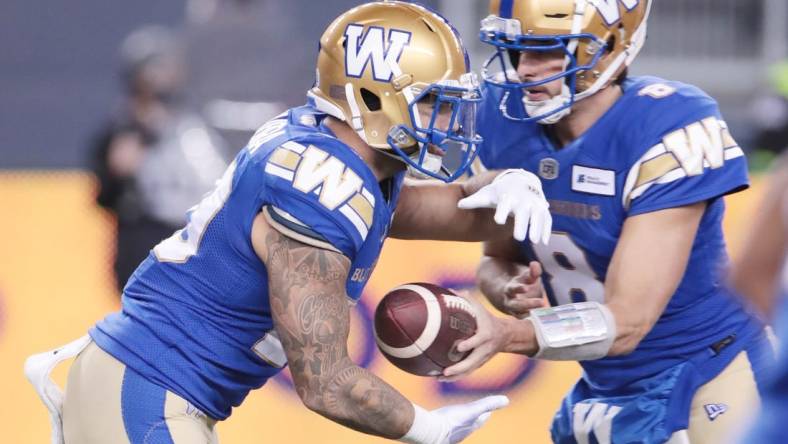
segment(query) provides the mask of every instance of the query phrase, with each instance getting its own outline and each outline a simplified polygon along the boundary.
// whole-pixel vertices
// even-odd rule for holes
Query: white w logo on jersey
[[[356,24],[350,24],[345,31],[345,36],[347,40],[345,62],[347,76],[361,78],[371,58],[374,80],[387,82],[391,81],[392,75],[391,66],[399,60],[405,46],[409,44],[411,33],[405,31],[393,29],[389,30],[388,41],[388,48],[384,47],[384,28],[371,26],[362,38],[364,26]]]
[[[612,420],[621,411],[621,407],[608,405],[603,403],[577,403],[573,409],[573,430],[575,438],[578,444],[590,444],[590,436],[592,432],[599,444],[611,444]]]
[[[333,210],[348,199],[362,188],[363,181],[354,171],[347,167],[337,158],[329,155],[324,151],[310,145],[303,154],[303,158],[298,167],[293,182],[295,188],[305,193],[309,193],[319,189],[319,201],[330,210]]]

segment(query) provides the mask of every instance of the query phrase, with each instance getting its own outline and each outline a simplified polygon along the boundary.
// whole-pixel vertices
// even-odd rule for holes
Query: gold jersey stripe
[[[296,168],[301,158],[299,155],[289,150],[281,148],[277,148],[274,152],[269,159],[269,162],[281,167],[292,171]]]
[[[640,167],[637,181],[633,189],[636,189],[645,184],[658,179],[673,170],[681,166],[672,153],[666,152],[647,161],[642,163]]]
[[[373,208],[369,201],[365,198],[360,193],[356,193],[352,199],[348,202],[349,206],[361,217],[367,228],[371,227],[372,223],[373,215]]]

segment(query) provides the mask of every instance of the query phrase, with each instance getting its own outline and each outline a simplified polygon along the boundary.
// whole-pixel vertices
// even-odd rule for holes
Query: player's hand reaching
[[[505,284],[502,297],[497,299],[500,301],[500,306],[495,307],[505,313],[521,319],[527,316],[532,309],[538,308],[543,306],[543,288],[541,280],[542,270],[541,264],[536,261],[531,261],[528,267],[522,267],[522,271]]]
[[[476,298],[463,293],[464,298],[473,304],[476,314],[477,329],[475,334],[469,338],[457,344],[457,351],[461,353],[472,351],[461,361],[443,370],[443,376],[438,378],[445,382],[457,380],[474,371],[503,349],[506,344],[507,338],[501,334],[500,319],[493,316]]]
[[[460,442],[473,432],[481,427],[490,418],[492,411],[508,406],[509,399],[501,394],[482,398],[472,402],[444,407],[430,411],[425,410],[415,405],[415,413],[414,422],[408,434],[399,440],[413,444],[454,444]]]
[[[490,183],[475,193],[459,201],[458,208],[464,209],[490,208],[495,209],[494,221],[500,225],[505,224],[510,213],[514,219],[514,228],[513,237],[519,241],[524,241],[528,231],[531,243],[541,242],[547,244],[551,233],[552,225],[552,218],[548,209],[549,205],[542,191],[541,183],[538,177],[531,173],[521,169],[510,169],[501,173]]]

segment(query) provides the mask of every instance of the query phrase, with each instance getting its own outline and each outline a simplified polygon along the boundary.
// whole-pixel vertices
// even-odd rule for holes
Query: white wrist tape
[[[526,178],[530,186],[532,184],[536,185],[541,190],[541,183],[538,177],[531,173],[525,170],[517,168],[512,169],[507,169],[500,173],[493,179],[491,183],[495,183],[500,181],[504,179],[504,177],[514,174],[522,176]]]
[[[578,361],[599,359],[607,355],[616,337],[615,319],[611,311],[604,305],[597,302],[583,302],[531,310],[529,318],[534,327],[539,348],[534,358],[550,360],[569,360]]]
[[[439,444],[443,442],[447,433],[446,428],[440,418],[435,418],[434,414],[413,403],[415,413],[413,423],[410,429],[399,441],[411,444]]]

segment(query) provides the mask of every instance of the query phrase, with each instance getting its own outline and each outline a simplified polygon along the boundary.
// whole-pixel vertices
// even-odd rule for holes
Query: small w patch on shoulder
[[[728,410],[728,405],[721,403],[713,403],[711,404],[705,404],[704,408],[709,420],[713,421],[722,414]]]

